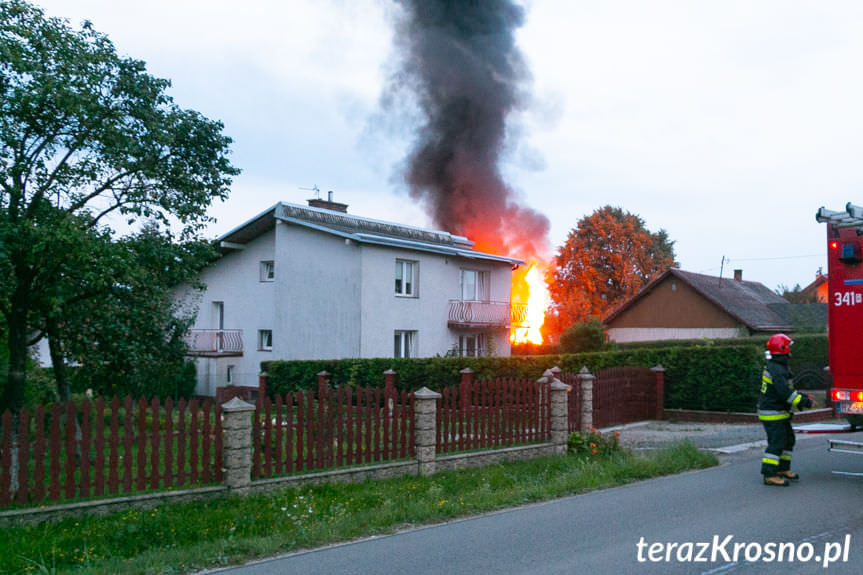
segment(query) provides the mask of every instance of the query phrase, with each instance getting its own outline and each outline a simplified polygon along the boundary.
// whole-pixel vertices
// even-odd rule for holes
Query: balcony
[[[517,327],[523,324],[527,308],[526,304],[512,304],[508,302],[478,301],[450,300],[449,305],[449,312],[448,325],[454,327],[503,327],[508,328]]]
[[[216,357],[243,356],[243,338],[241,329],[191,329],[185,338],[188,345],[188,354],[193,356]]]

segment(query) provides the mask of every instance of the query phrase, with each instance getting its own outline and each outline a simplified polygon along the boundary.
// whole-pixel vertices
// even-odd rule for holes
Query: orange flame
[[[511,303],[512,308],[511,313],[515,327],[511,330],[510,339],[511,343],[531,343],[539,345],[543,343],[543,338],[541,330],[545,320],[545,312],[549,299],[548,291],[541,268],[537,262],[533,262],[525,269],[516,270],[513,276]]]

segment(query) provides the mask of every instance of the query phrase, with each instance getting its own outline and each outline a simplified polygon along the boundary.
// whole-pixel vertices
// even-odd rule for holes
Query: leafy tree
[[[156,225],[148,225],[138,234],[115,243],[114,247],[125,263],[123,275],[98,299],[85,299],[66,307],[61,319],[49,335],[51,347],[60,343],[62,359],[69,359],[80,366],[71,378],[77,389],[91,388],[104,395],[125,394],[156,396],[189,396],[194,389],[194,366],[185,360],[187,348],[184,337],[193,322],[196,310],[193,302],[177,303],[173,289],[181,283],[194,283],[198,273],[216,254],[208,242],[175,243],[170,233],[160,231]],[[55,376],[61,388],[64,377],[56,368],[59,362],[55,361]]]
[[[676,264],[674,257],[673,245],[664,229],[654,234],[646,229],[640,217],[615,207],[605,206],[580,220],[556,254],[549,284],[551,302],[547,322],[551,329],[559,334],[577,322],[589,321],[591,317],[603,317],[641,289],[653,278]]]
[[[118,56],[112,43],[85,21],[81,30],[73,30],[64,20],[47,17],[41,9],[20,0],[0,2],[0,239],[0,318],[5,323],[9,361],[8,380],[0,398],[0,408],[19,408],[23,400],[27,348],[41,338],[67,307],[105,293],[123,269],[122,255],[112,248],[106,226],[109,216],[122,216],[130,223],[141,217],[182,226],[181,239],[193,238],[209,220],[205,212],[213,201],[226,199],[232,176],[240,172],[228,161],[230,139],[222,134],[223,124],[176,105],[166,92],[171,82],[148,75],[143,62]]]
[[[602,322],[596,318],[591,318],[589,321],[576,323],[562,334],[560,338],[560,351],[563,353],[576,353],[600,351],[606,347],[606,336]]]

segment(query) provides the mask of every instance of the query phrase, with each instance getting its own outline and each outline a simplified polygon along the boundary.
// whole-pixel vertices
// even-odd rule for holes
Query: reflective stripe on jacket
[[[767,364],[762,376],[761,394],[758,407],[759,419],[763,421],[775,421],[791,418],[790,409],[799,404],[803,396],[793,389],[793,385],[789,378],[790,373],[787,366],[787,356],[774,356]]]

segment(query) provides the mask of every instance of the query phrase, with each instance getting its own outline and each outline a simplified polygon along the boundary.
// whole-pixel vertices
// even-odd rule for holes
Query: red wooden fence
[[[0,417],[0,508],[15,504],[35,504],[132,493],[142,491],[219,483],[222,479],[222,438],[219,407],[208,400],[151,401],[114,398],[107,402],[101,397],[94,402],[84,401],[21,410],[16,420],[8,410]]]
[[[392,389],[344,387],[334,390],[321,386],[317,395],[311,390],[276,397],[275,402],[266,397],[258,403],[253,422],[252,476],[256,479],[293,473],[391,461],[415,456],[412,402],[410,394]]]
[[[572,387],[570,391],[567,395],[568,403],[568,430],[570,433],[580,431],[582,426],[581,422],[582,418],[582,397],[580,381],[575,373],[568,372],[562,372],[555,375],[559,380]]]
[[[593,384],[593,403],[592,420],[594,428],[601,428],[657,418],[661,400],[663,372],[639,367],[614,367],[596,372]],[[568,416],[570,432],[580,431],[581,427],[581,407],[582,403],[581,383],[576,373],[561,373],[556,377],[573,388],[569,396]]]
[[[657,374],[647,368],[629,367],[613,367],[596,373],[593,396],[593,426],[600,428],[651,419],[655,416],[656,404]]]
[[[471,373],[460,384],[442,389],[437,411],[437,438],[436,453],[444,453],[501,447],[550,440],[550,391],[548,385],[529,380],[501,379],[490,381],[473,381]]]

